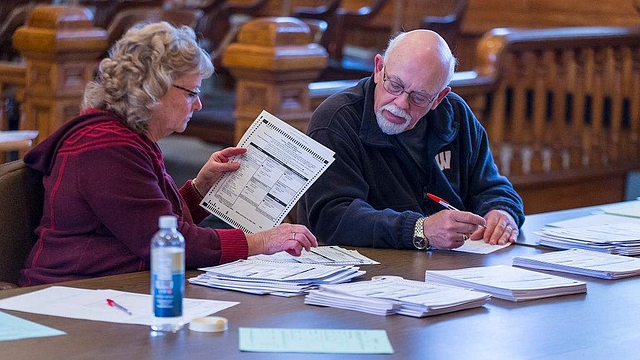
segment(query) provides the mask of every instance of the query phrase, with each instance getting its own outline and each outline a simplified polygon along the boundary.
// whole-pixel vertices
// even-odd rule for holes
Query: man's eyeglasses
[[[409,102],[416,106],[420,107],[424,107],[435,100],[436,95],[430,97],[427,93],[414,91],[409,92],[405,91],[405,88],[403,84],[399,82],[388,77],[385,68],[383,75],[383,88],[389,93],[395,96],[399,96],[403,93],[407,93]]]
[[[186,97],[189,102],[194,102],[199,96],[199,94],[200,90],[194,91],[188,89],[181,86],[175,85],[171,85],[174,87],[183,91],[187,94]]]

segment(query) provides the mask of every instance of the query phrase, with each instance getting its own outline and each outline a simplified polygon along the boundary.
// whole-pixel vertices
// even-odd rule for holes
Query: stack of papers
[[[333,265],[366,265],[379,264],[379,262],[373,260],[359,253],[358,251],[345,249],[338,246],[320,246],[315,248],[311,248],[310,251],[303,250],[300,256],[293,256],[284,251],[269,255],[260,254],[260,255],[251,256],[250,259],[255,259],[267,261],[314,264]]]
[[[584,249],[622,255],[636,255],[640,254],[640,224],[633,222],[626,222],[624,223],[613,223],[582,227],[544,228],[535,233],[540,237],[539,244],[562,249],[569,249],[573,248]]]
[[[586,292],[586,283],[584,282],[514,267],[503,265],[477,267],[454,270],[427,270],[425,274],[425,280],[472,289],[488,293],[495,297],[512,301],[520,301]]]
[[[580,249],[572,249],[529,256],[519,256],[513,258],[513,265],[536,269],[548,270],[564,272],[606,279],[616,279],[640,275],[640,259]]]
[[[189,283],[200,285],[255,294],[268,294],[282,296],[290,296],[301,295],[323,284],[336,284],[346,282],[365,273],[357,267],[349,266],[332,266],[316,264],[282,263],[251,259],[247,259],[212,267],[200,268],[207,273],[188,279]]]
[[[490,295],[465,289],[436,284],[410,280],[394,276],[386,276],[384,277],[377,277],[371,280],[346,284],[330,285],[321,285],[319,290],[311,290],[305,298],[306,304],[332,307],[359,311],[379,315],[397,314],[418,317],[434,315],[483,306],[489,300]]]

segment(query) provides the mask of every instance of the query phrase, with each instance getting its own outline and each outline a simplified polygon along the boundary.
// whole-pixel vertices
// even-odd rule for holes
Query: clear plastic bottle
[[[185,273],[185,252],[184,237],[177,229],[177,216],[168,215],[159,217],[159,231],[155,233],[151,241],[151,293],[153,300],[154,321],[151,326],[151,330],[165,332],[175,332],[184,326],[183,311],[183,305]]]

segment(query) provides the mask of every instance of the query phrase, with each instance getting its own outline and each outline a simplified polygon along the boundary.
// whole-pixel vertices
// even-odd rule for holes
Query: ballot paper
[[[606,279],[616,279],[640,275],[640,259],[631,257],[609,254],[600,252],[581,249],[566,250],[526,256],[517,256],[512,259],[513,265],[529,268],[564,272]]]
[[[318,246],[307,251],[303,249],[300,256],[293,256],[284,251],[279,252],[275,254],[269,255],[262,254],[251,256],[250,259],[254,259],[266,261],[298,263],[314,264],[333,265],[372,265],[380,263],[361,254],[356,250],[345,249],[339,246]]]
[[[334,152],[266,111],[263,111],[244,134],[237,146],[247,148],[247,153],[229,159],[241,163],[239,170],[226,173],[215,183],[203,199],[200,205],[210,212],[235,228],[241,229],[247,233],[255,233],[275,227],[281,222],[304,193],[327,168],[334,160]]]
[[[580,281],[505,265],[465,268],[452,270],[427,270],[425,274],[425,281],[431,281],[475,290],[488,293],[497,298],[514,301],[519,301],[580,293],[585,293],[587,289],[585,282]]]
[[[386,315],[397,314],[418,317],[430,316],[482,306],[490,299],[489,294],[441,284],[404,279],[397,276],[378,276],[369,281],[363,281],[333,285],[321,285],[318,290],[311,290],[305,297],[305,304],[333,307],[359,311],[379,315]]]
[[[282,296],[290,296],[303,295],[309,290],[323,284],[335,284],[349,281],[364,274],[358,267],[350,266],[344,266],[275,262],[252,259],[247,259],[221,265],[198,269],[206,272],[187,280],[192,284],[200,285],[255,294],[268,294]]]
[[[459,247],[451,250],[455,251],[468,253],[483,254],[488,254],[504,248],[511,245],[510,241],[502,245],[485,243],[483,240],[473,240],[467,239],[463,245]]]
[[[624,223],[598,224],[593,226],[562,228],[545,227],[534,233],[540,237],[539,242],[542,245],[564,249],[578,248],[615,254],[624,255],[636,255],[640,254],[640,224],[633,222],[626,222]]]

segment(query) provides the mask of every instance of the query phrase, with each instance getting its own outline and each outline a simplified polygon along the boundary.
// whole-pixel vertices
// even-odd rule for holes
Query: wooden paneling
[[[634,0],[601,0],[597,1],[567,0],[562,1],[554,0],[469,0],[468,8],[463,21],[456,54],[460,62],[459,69],[466,70],[473,67],[475,48],[480,36],[493,28],[503,27],[526,28],[539,28],[581,26],[640,26],[640,14],[634,5]]]

